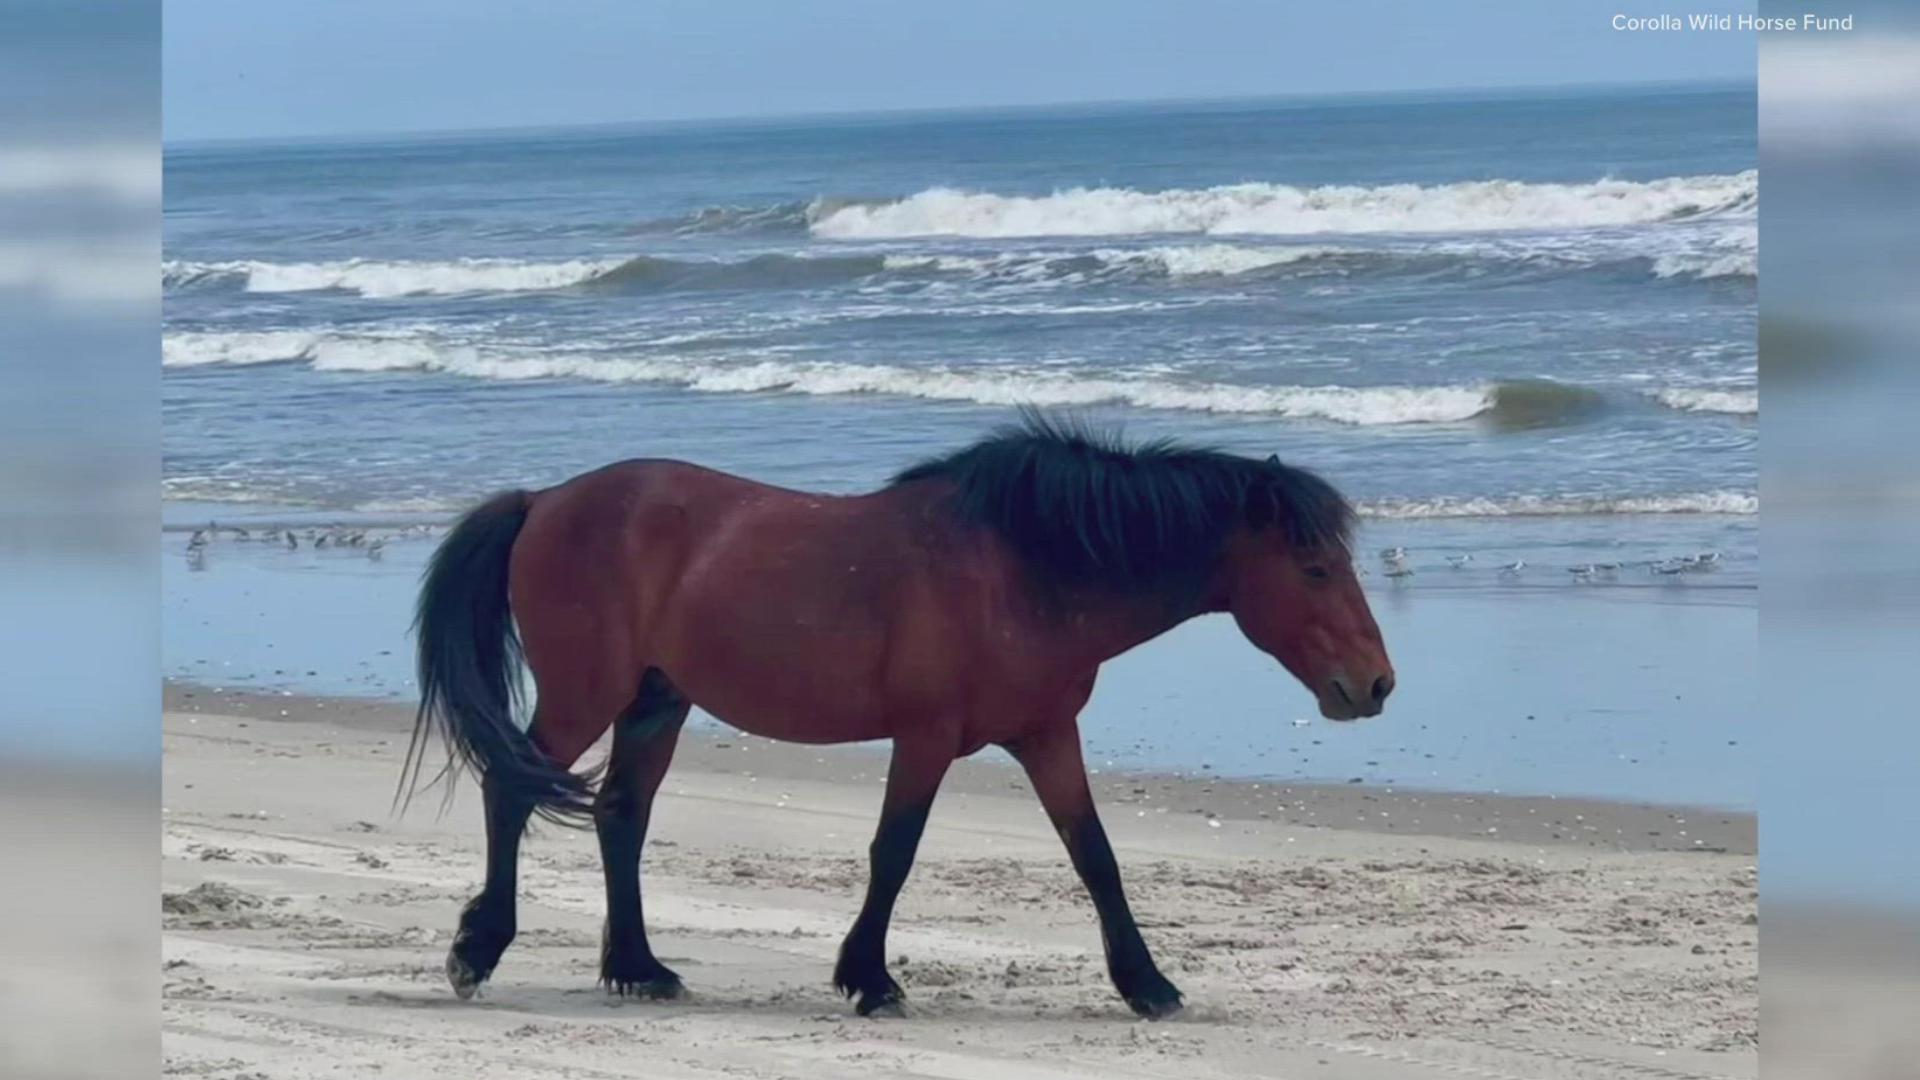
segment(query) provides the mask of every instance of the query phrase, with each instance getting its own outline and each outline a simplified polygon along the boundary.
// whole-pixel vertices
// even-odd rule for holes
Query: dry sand
[[[654,948],[688,980],[690,1001],[647,1004],[610,999],[594,986],[603,892],[592,835],[546,828],[523,847],[520,935],[478,1001],[457,1001],[440,970],[459,907],[477,888],[483,860],[477,795],[468,784],[443,817],[432,793],[399,819],[387,812],[405,743],[406,710],[393,704],[173,688],[167,696],[163,884],[163,1012],[168,1073],[210,1077],[1104,1077],[1751,1077],[1757,1075],[1757,915],[1752,816],[1599,803],[1128,776],[1099,777],[1099,796],[1147,939],[1189,1003],[1177,1020],[1135,1020],[1107,984],[1092,910],[1022,778],[998,763],[967,763],[944,790],[896,917],[890,952],[912,1009],[907,1019],[860,1020],[828,984],[834,953],[859,904],[885,760],[869,751],[786,746],[735,735],[689,732],[657,806],[644,877]]]

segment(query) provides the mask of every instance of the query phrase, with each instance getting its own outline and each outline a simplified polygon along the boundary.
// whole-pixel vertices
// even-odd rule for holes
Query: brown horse
[[[881,491],[849,497],[796,493],[672,460],[619,462],[542,491],[501,493],[468,514],[447,537],[427,570],[418,609],[420,712],[408,761],[416,778],[430,726],[482,777],[489,843],[485,890],[466,906],[446,966],[454,990],[466,998],[487,980],[514,934],[517,843],[531,814],[595,824],[603,860],[608,904],[600,978],[615,993],[677,997],[683,984],[651,951],[643,923],[639,863],[651,807],[691,704],[749,733],[803,743],[892,740],[892,755],[864,904],[840,950],[833,981],[863,1015],[896,1007],[904,994],[886,969],[885,934],[936,793],[951,762],[993,743],[1022,764],[1097,908],[1112,982],[1136,1013],[1155,1018],[1179,1009],[1182,995],[1157,969],[1132,915],[1084,771],[1076,720],[1103,662],[1203,612],[1230,612],[1246,636],[1312,690],[1329,719],[1377,715],[1393,686],[1392,668],[1348,556],[1352,509],[1331,485],[1299,468],[1162,442],[1129,448],[1113,438],[1029,413],[1022,425],[902,472]],[[604,778],[596,785],[568,768],[611,727]],[[538,700],[524,734],[515,720],[520,659],[533,675]]]

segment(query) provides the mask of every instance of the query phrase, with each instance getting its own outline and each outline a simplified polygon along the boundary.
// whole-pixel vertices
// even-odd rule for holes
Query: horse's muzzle
[[[1385,701],[1394,688],[1394,677],[1390,672],[1378,675],[1368,683],[1359,684],[1343,673],[1332,676],[1328,681],[1328,687],[1318,696],[1322,716],[1331,720],[1351,720],[1379,715],[1383,711]]]

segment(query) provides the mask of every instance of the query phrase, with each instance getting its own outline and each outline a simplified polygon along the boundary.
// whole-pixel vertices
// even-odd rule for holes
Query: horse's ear
[[[1280,460],[1277,454],[1270,454],[1266,460],[1266,464],[1277,466],[1281,464]]]

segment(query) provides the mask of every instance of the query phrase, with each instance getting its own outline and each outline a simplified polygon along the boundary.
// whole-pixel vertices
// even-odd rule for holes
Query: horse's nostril
[[[1337,676],[1330,680],[1333,689],[1339,696],[1342,702],[1351,707],[1353,703],[1351,696],[1343,679]]]
[[[1374,682],[1372,686],[1372,698],[1375,703],[1381,703],[1387,698],[1394,688],[1394,681],[1392,675],[1381,675]]]

